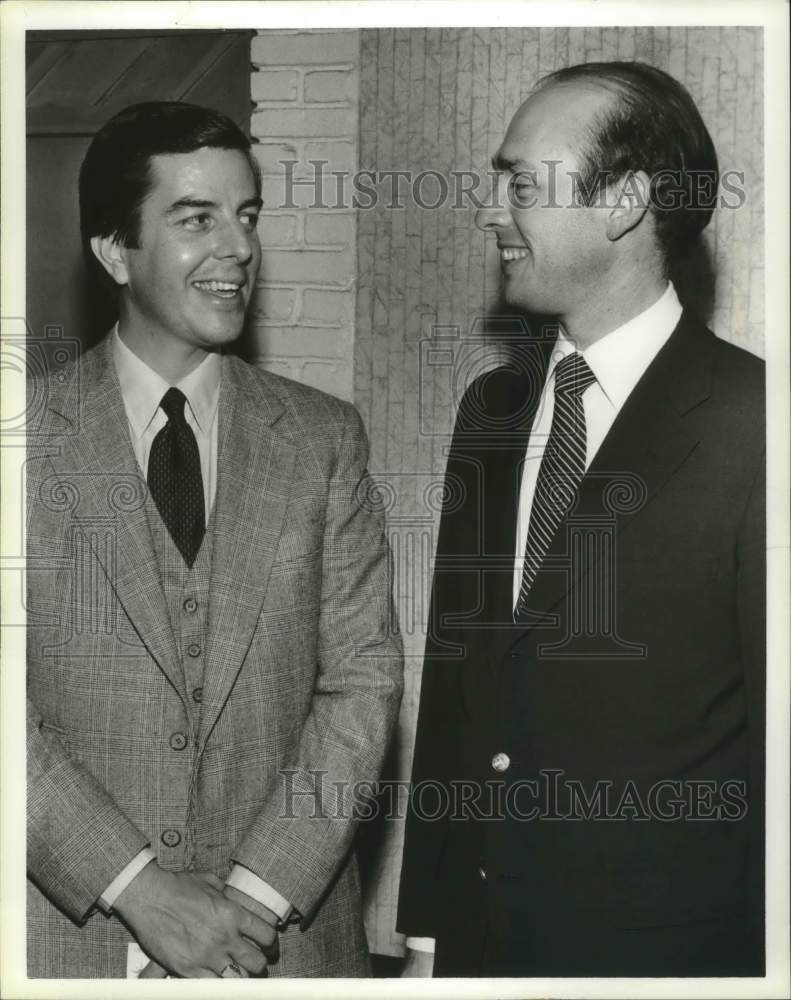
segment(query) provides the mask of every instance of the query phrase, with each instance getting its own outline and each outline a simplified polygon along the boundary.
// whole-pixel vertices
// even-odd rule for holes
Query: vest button
[[[190,614],[194,613],[197,609],[198,605],[196,600],[191,597],[184,600],[183,607],[184,611]]]
[[[203,693],[203,687],[196,687],[192,692],[192,697],[195,703],[202,703]]]
[[[509,767],[511,762],[509,757],[504,752],[499,752],[492,757],[491,767],[498,772],[505,772]]]
[[[171,848],[176,847],[181,841],[181,835],[176,829],[166,829],[161,835],[161,840],[164,845]]]
[[[187,743],[187,739],[184,733],[176,732],[171,735],[169,741],[170,746],[173,750],[180,751],[186,747]]]
[[[190,657],[195,658],[199,657],[202,651],[201,646],[197,643],[193,643],[188,646],[187,651]]]

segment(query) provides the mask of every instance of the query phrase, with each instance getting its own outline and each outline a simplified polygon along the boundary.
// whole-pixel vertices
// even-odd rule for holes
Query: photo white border
[[[8,0],[0,6],[2,115],[2,263],[0,294],[3,339],[17,337],[25,310],[25,95],[24,30],[171,28],[336,28],[446,26],[729,25],[763,25],[765,42],[765,199],[766,349],[768,409],[768,620],[769,654],[767,677],[767,976],[763,979],[710,979],[280,980],[189,981],[31,980],[25,979],[25,784],[23,775],[24,613],[21,608],[23,496],[19,484],[24,441],[1,450],[3,482],[0,528],[0,580],[3,616],[0,751],[2,755],[0,854],[0,994],[12,998],[190,997],[295,997],[304,998],[401,997],[526,997],[657,998],[682,996],[714,998],[781,998],[791,994],[789,955],[789,632],[789,319],[789,10],[784,0],[726,0],[708,3],[667,0],[661,3],[636,0],[474,3],[445,0],[334,3],[238,2],[71,2],[67,0]],[[24,410],[24,377],[11,360],[2,364],[2,420]]]

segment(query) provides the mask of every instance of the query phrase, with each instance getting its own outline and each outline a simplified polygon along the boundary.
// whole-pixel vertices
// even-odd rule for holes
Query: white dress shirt
[[[138,357],[120,338],[117,326],[113,332],[113,356],[128,422],[133,450],[142,474],[147,477],[147,467],[153,440],[169,419],[159,405],[170,385]],[[216,494],[218,431],[218,409],[222,364],[221,355],[212,353],[175,386],[186,396],[185,420],[194,432],[199,451],[204,492],[206,522],[208,522]],[[282,919],[287,919],[292,911],[291,905],[282,895],[252,872],[237,863],[231,870],[226,883],[250,896],[271,910]],[[98,905],[108,912],[119,895],[148,863],[156,858],[154,851],[147,846],[130,862],[102,893]]]
[[[666,290],[654,304],[633,319],[607,334],[581,352],[596,379],[582,394],[586,425],[586,466],[587,470],[626,400],[657,354],[670,337],[681,316],[682,308],[672,283],[668,283]],[[513,607],[517,605],[520,589],[530,516],[541,462],[551,427],[554,404],[554,374],[557,363],[577,349],[561,332],[555,345],[525,454],[518,504],[515,560],[513,576]],[[406,937],[407,947],[420,951],[434,951],[434,938]]]
[[[169,420],[159,404],[171,385],[145,363],[123,342],[116,328],[113,332],[113,355],[129,426],[133,449],[140,469],[146,476],[150,452],[154,439]],[[217,416],[222,362],[220,354],[211,353],[175,386],[186,396],[185,419],[195,435],[199,451],[204,492],[204,511],[207,525],[216,492],[217,452]]]

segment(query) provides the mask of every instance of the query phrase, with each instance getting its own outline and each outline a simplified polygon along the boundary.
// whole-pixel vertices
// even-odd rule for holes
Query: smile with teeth
[[[241,287],[239,283],[212,280],[208,281],[198,281],[194,282],[194,286],[200,290],[225,298],[231,298],[238,292]]]
[[[509,261],[521,259],[527,257],[529,252],[527,249],[523,248],[507,247],[503,247],[501,250],[501,259],[504,261]]]

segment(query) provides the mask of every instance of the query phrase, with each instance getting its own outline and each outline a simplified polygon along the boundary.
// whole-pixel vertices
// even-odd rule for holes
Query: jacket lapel
[[[596,565],[596,554],[569,562],[569,538],[575,524],[582,525],[606,518],[613,520],[615,535],[619,534],[640,517],[694,450],[698,442],[697,432],[684,417],[688,411],[705,400],[710,395],[713,334],[685,312],[671,337],[644,374],[622,408],[581,483],[577,505],[559,527],[530,592],[528,606],[535,619],[525,627],[529,628],[557,604],[578,581],[581,575],[592,571]]]
[[[89,544],[110,585],[145,647],[183,698],[184,681],[146,514],[147,484],[136,462],[129,435],[128,424],[113,360],[109,336],[87,355],[78,370],[79,383],[68,385],[62,394],[53,393],[48,407],[68,429],[60,440],[59,453],[51,458],[56,478],[72,501],[72,524]]]
[[[458,606],[467,609],[461,617],[450,612],[446,623],[463,629],[458,639],[466,649],[465,661],[470,668],[463,672],[465,697],[472,715],[489,703],[484,691],[493,684],[489,671],[482,668],[484,664],[497,665],[514,629],[511,617],[519,492],[524,458],[541,395],[553,339],[528,341],[514,360],[511,372],[488,375],[486,387],[482,390],[477,417],[454,452],[454,459],[477,471],[467,484],[470,506],[461,512],[459,530],[463,535],[461,551],[441,552],[447,562],[448,582],[442,585],[460,593],[460,577],[467,578],[469,592],[463,594]],[[459,555],[465,556],[469,567],[466,573],[459,573]]]
[[[532,428],[542,396],[545,379],[555,338],[554,331],[551,337],[546,332],[539,338],[528,338],[520,344],[512,359],[507,383],[493,386],[497,398],[489,403],[494,414],[486,413],[489,430],[483,432],[479,445],[482,470],[481,509],[480,513],[483,554],[489,569],[490,584],[483,587],[483,621],[497,625],[510,624],[513,598],[513,577],[520,487],[524,462]]]
[[[262,385],[260,374],[234,357],[224,357],[219,408],[217,492],[215,501],[212,561],[210,580],[206,669],[200,731],[200,745],[204,745],[228,697],[248,651],[261,610],[286,511],[296,458],[295,446],[273,427],[285,411],[279,399]]]

